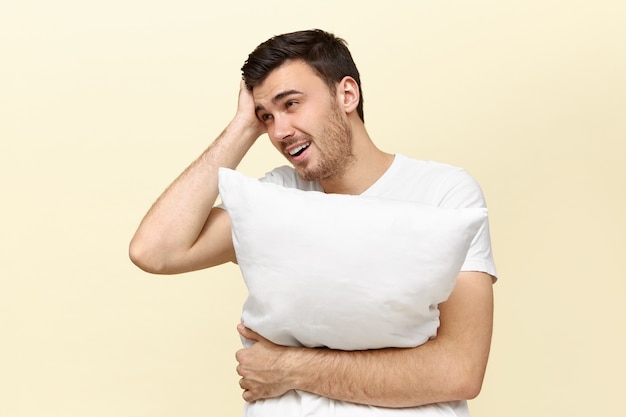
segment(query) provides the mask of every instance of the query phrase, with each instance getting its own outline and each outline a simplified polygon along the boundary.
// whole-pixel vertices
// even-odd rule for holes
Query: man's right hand
[[[258,118],[256,114],[256,109],[252,93],[252,91],[248,90],[244,80],[241,80],[240,85],[237,111],[231,124],[236,123],[241,123],[242,126],[247,126],[253,132],[251,136],[255,136],[255,139],[267,132],[264,125]]]

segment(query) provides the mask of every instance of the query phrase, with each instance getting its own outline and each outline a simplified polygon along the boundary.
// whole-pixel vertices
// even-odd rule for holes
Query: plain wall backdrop
[[[303,4],[276,0],[235,2],[118,0],[104,2],[23,0],[0,5],[0,193],[2,197],[0,228],[0,417],[93,417],[238,416],[242,406],[233,353],[241,346],[235,329],[246,291],[235,265],[178,276],[152,276],[137,269],[127,258],[127,244],[144,213],[167,185],[219,134],[235,112],[241,65],[255,46],[274,34],[319,27],[347,39],[362,75],[367,127],[381,149],[465,167],[481,183],[489,205],[494,252],[501,280],[495,285],[496,317],[491,359],[481,397],[469,403],[475,417],[622,415],[623,377],[626,372],[624,256],[626,252],[626,5],[620,1],[417,1],[377,2],[322,0]],[[244,173],[257,177],[284,161],[263,137],[239,167]]]

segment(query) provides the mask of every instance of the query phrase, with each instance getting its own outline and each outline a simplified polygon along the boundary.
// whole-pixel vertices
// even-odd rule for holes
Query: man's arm
[[[477,272],[463,272],[458,275],[456,286],[449,299],[440,305],[440,326],[437,337],[418,347],[405,349],[392,348],[366,351],[341,351],[325,349],[294,348],[275,345],[248,329],[239,327],[241,335],[257,342],[249,348],[237,352],[238,372],[242,377],[240,384],[244,390],[243,397],[247,402],[278,396],[292,389],[297,389],[339,400],[385,407],[409,407],[441,402],[469,399],[476,397],[480,391],[488,359],[492,331],[493,313],[492,279],[488,274]]]
[[[148,211],[131,241],[129,251],[130,258],[137,266],[151,273],[170,274],[185,272],[204,268],[235,260],[234,250],[232,246],[229,217],[224,210],[213,208],[218,194],[218,167],[235,168],[258,137],[264,132],[264,128],[255,115],[253,99],[242,80],[240,87],[238,109],[236,115],[219,137],[165,191]]]

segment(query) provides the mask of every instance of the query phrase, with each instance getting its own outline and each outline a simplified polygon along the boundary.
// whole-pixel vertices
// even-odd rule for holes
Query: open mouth
[[[293,157],[296,157],[302,154],[310,145],[310,143],[306,143],[306,144],[301,145],[293,149],[288,151],[289,155]]]

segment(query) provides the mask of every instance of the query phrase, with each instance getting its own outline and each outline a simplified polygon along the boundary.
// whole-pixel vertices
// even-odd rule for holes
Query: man
[[[478,185],[463,170],[445,165],[414,160],[378,150],[369,136],[363,121],[363,104],[359,74],[344,41],[324,31],[314,30],[281,35],[264,42],[252,52],[244,65],[237,112],[226,128],[201,156],[186,169],[162,195],[145,216],[130,245],[130,257],[140,268],[153,273],[174,274],[236,261],[228,212],[214,206],[218,193],[217,171],[219,167],[235,168],[260,135],[267,133],[272,143],[294,167],[286,175],[284,170],[271,172],[266,179],[286,186],[322,190],[327,193],[360,194],[376,189],[379,197],[402,198],[448,207],[483,207],[485,203]],[[413,348],[393,348],[363,351],[340,351],[328,349],[278,346],[241,325],[237,328],[242,336],[256,343],[236,353],[243,397],[249,405],[262,404],[264,408],[248,408],[248,415],[290,415],[279,408],[272,408],[272,400],[288,395],[302,395],[302,401],[326,401],[321,415],[407,415],[416,416],[437,415],[468,416],[466,400],[475,397],[480,391],[488,358],[492,328],[493,302],[492,285],[495,275],[487,227],[474,241],[450,298],[440,305],[440,327],[436,338]]]

